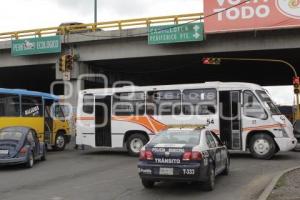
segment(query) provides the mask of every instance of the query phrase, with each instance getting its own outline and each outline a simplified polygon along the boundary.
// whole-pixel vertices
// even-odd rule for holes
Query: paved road
[[[268,161],[256,160],[247,154],[233,154],[232,159],[231,174],[227,177],[218,177],[216,188],[213,192],[206,192],[201,190],[199,185],[163,183],[158,184],[153,190],[147,190],[143,188],[137,175],[136,158],[129,157],[125,152],[115,151],[80,151],[68,150],[64,152],[49,152],[47,162],[37,163],[33,169],[24,169],[20,167],[5,167],[0,168],[0,199],[3,200],[103,200],[152,200],[201,199],[213,200],[254,199],[258,196],[262,189],[278,171],[298,165],[300,165],[300,153],[292,152],[278,154],[273,160]]]

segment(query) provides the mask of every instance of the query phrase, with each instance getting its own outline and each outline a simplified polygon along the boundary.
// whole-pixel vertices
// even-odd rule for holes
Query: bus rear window
[[[4,94],[0,94],[0,116],[5,117],[19,117],[20,115],[20,100],[18,95]]]
[[[91,94],[85,94],[83,98],[83,112],[90,114],[92,114],[94,111],[94,96]]]

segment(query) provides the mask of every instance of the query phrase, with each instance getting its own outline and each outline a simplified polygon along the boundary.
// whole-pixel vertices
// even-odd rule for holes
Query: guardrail
[[[38,37],[54,35],[66,35],[72,33],[88,31],[95,32],[101,30],[122,30],[131,28],[142,27],[148,27],[153,24],[159,25],[168,24],[172,23],[177,24],[189,22],[195,20],[199,20],[205,15],[202,13],[193,13],[191,14],[187,14],[166,16],[145,18],[141,18],[125,20],[113,21],[95,23],[87,24],[65,25],[56,27],[52,27],[36,29],[27,30],[11,32],[0,33],[0,40],[7,40],[24,38],[29,37]]]

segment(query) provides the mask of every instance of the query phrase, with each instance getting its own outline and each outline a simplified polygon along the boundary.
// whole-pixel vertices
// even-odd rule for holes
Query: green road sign
[[[32,55],[39,54],[60,53],[61,51],[61,37],[59,36],[52,36],[48,37],[32,38],[27,39],[17,40],[12,40],[12,44],[11,53],[13,56]]]
[[[170,43],[189,42],[202,41],[205,39],[204,36],[204,23],[189,23],[191,24],[177,25],[173,25],[157,26],[151,27],[149,28],[148,39],[148,44],[165,44]]]

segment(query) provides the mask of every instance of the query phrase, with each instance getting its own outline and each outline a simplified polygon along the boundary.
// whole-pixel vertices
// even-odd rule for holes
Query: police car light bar
[[[195,129],[193,130],[198,129],[202,129],[206,127],[206,125],[202,125],[196,124],[198,125],[194,124],[182,124],[180,125],[168,125],[168,129]]]

